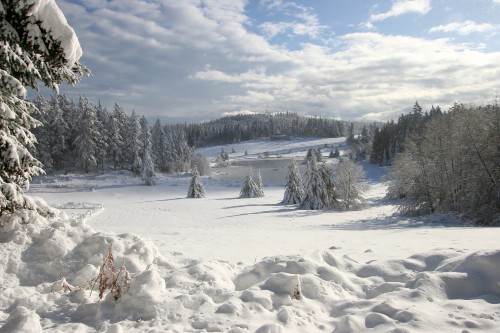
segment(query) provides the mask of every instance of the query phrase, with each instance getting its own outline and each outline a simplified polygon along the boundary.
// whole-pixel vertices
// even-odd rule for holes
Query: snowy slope
[[[370,206],[362,211],[340,212],[299,211],[294,206],[280,205],[283,193],[284,169],[291,158],[302,158],[309,147],[324,147],[324,156],[337,144],[344,150],[343,141],[338,139],[273,141],[262,140],[223,147],[231,156],[232,166],[216,169],[214,176],[203,178],[208,196],[202,199],[186,199],[189,175],[162,177],[154,187],[145,187],[139,180],[124,172],[101,175],[64,175],[46,177],[32,185],[32,191],[69,215],[66,221],[45,222],[2,233],[0,241],[1,252],[7,255],[0,258],[0,318],[1,332],[59,331],[104,332],[365,332],[496,332],[500,330],[500,288],[498,284],[500,269],[499,230],[492,228],[475,228],[462,225],[451,216],[436,215],[418,218],[404,218],[394,215],[395,202],[385,200],[384,170],[372,165],[364,164],[370,189],[367,195]],[[98,303],[96,291],[65,292],[56,281],[63,277],[72,286],[81,285],[95,277],[109,244],[113,246],[116,266],[123,264],[135,276],[127,293],[116,301],[110,296]],[[265,185],[265,198],[238,199],[241,182],[250,167],[261,170]],[[200,150],[212,159],[221,151],[220,146]],[[269,151],[269,158],[259,159],[257,154]]]

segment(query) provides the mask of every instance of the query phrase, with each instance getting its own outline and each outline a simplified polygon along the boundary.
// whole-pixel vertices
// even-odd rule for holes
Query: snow
[[[54,0],[32,0],[28,2],[35,4],[32,8],[32,13],[41,24],[41,25],[46,31],[50,31],[52,38],[61,43],[61,47],[64,51],[67,67],[71,68],[80,58],[83,53],[78,39],[75,32],[69,25],[64,15]]]
[[[343,154],[346,147],[342,139],[300,140],[286,141],[261,140],[225,146],[224,151],[236,150],[230,156],[231,166],[214,169],[214,175],[202,177],[207,197],[195,200],[184,198],[192,175],[159,176],[156,186],[146,186],[130,173],[48,175],[34,180],[30,191],[67,214],[65,218],[20,226],[6,225],[0,236],[0,332],[145,332],[404,332],[500,332],[500,258],[498,229],[470,227],[451,214],[420,217],[402,217],[394,214],[397,202],[383,198],[388,187],[384,179],[385,169],[363,163],[370,188],[366,195],[368,207],[362,210],[337,212],[296,210],[296,206],[279,204],[283,197],[286,169],[292,158],[296,158],[303,173],[305,166],[302,162],[308,148],[323,148],[325,157],[336,144]],[[98,302],[97,285],[92,292],[75,290],[95,278],[111,243],[116,270],[123,264],[132,277],[128,291],[116,300],[109,295]],[[261,170],[266,196],[259,198],[238,198],[240,187],[249,167]],[[212,161],[221,150],[219,146],[201,149]],[[269,158],[257,158],[267,150]],[[328,159],[328,164],[334,165],[336,160]]]

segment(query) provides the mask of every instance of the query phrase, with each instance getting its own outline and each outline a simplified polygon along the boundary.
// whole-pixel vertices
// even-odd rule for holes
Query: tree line
[[[48,100],[39,95],[33,102],[39,111],[33,116],[41,125],[33,130],[38,142],[31,150],[35,157],[42,163],[45,170],[80,170],[86,172],[104,170],[107,165],[111,165],[113,169],[128,169],[139,175],[145,162],[151,159],[154,169],[159,172],[168,173],[188,172],[195,161],[200,162],[194,153],[195,147],[217,144],[226,144],[266,137],[281,139],[299,136],[308,137],[338,137],[366,131],[365,124],[357,122],[347,122],[316,117],[304,117],[291,112],[228,116],[212,121],[190,124],[162,124],[158,118],[151,127],[145,117],[138,115],[134,110],[130,115],[116,102],[111,110],[82,96],[76,101],[63,95],[53,95]],[[202,175],[205,168],[199,163],[198,168]],[[370,133],[373,133],[374,124],[370,124]]]
[[[86,172],[105,169],[108,164],[114,169],[128,169],[137,174],[152,168],[157,171],[171,173],[189,171],[194,157],[194,148],[188,145],[185,131],[176,126],[162,125],[158,119],[151,127],[144,116],[139,116],[134,110],[129,116],[119,104],[115,103],[112,111],[109,111],[99,103],[95,104],[82,95],[78,101],[70,100],[64,95],[54,95],[48,101],[40,95],[33,101],[39,111],[34,117],[43,125],[33,130],[38,142],[32,150],[34,155],[44,166],[45,170],[69,170],[74,169],[81,170]]]
[[[332,119],[317,117],[305,117],[292,112],[281,112],[279,113],[262,113],[247,115],[238,115],[228,116],[207,122],[181,125],[185,130],[189,145],[198,147],[212,145],[236,143],[266,137],[276,138],[309,137],[341,137],[346,135],[347,129],[352,124],[356,131],[360,131],[362,124],[357,122],[349,122]]]

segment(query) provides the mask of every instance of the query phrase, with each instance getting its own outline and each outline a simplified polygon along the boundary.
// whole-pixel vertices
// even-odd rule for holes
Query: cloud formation
[[[258,20],[249,16],[247,0],[188,0],[184,1],[164,0],[61,0],[60,5],[79,37],[84,51],[82,62],[93,70],[94,75],[75,87],[62,91],[72,96],[83,94],[106,105],[116,102],[151,117],[162,116],[205,119],[214,118],[228,112],[243,110],[254,112],[296,111],[300,113],[347,119],[386,120],[398,115],[418,100],[421,105],[439,104],[444,107],[455,101],[482,102],[494,96],[500,85],[500,52],[486,52],[475,44],[445,38],[429,39],[430,34],[420,37],[378,32],[354,31],[327,38],[318,17],[312,8],[287,1],[268,0],[261,3],[266,13]],[[430,1],[394,1],[391,9],[377,20],[410,12],[423,14],[430,9]],[[273,37],[288,34],[309,37],[291,47],[273,41]],[[302,24],[308,20],[316,21],[316,32],[295,30],[300,25],[279,27],[280,23]],[[424,30],[445,31],[446,26],[432,25]],[[271,22],[269,12],[279,16]],[[277,25],[273,30],[266,22]]]

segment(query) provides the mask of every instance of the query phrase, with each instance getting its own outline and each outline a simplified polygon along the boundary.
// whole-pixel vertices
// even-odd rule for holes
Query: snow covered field
[[[323,148],[324,157],[337,145],[342,152],[345,147],[343,139],[270,141],[262,140],[224,146],[232,161],[232,166],[214,169],[214,175],[203,179],[208,197],[200,199],[186,199],[189,175],[161,176],[156,186],[148,187],[126,172],[86,175],[54,175],[36,179],[30,191],[68,214],[69,220],[28,226],[24,232],[13,230],[0,235],[1,266],[0,277],[0,332],[43,330],[49,332],[269,332],[500,332],[500,251],[498,244],[500,229],[469,227],[448,214],[411,218],[394,215],[396,202],[383,199],[387,186],[382,168],[363,163],[370,189],[367,195],[369,207],[359,211],[339,212],[298,210],[293,206],[279,204],[283,195],[285,170],[291,158],[303,159],[308,148]],[[110,296],[98,303],[95,292],[84,291],[65,293],[54,288],[54,282],[64,276],[71,286],[82,285],[96,276],[102,259],[112,242],[116,266],[123,262],[129,271],[136,274],[127,293],[116,301]],[[261,171],[265,187],[265,198],[238,199],[241,184],[250,167]],[[221,150],[220,146],[198,150],[212,160]]]

